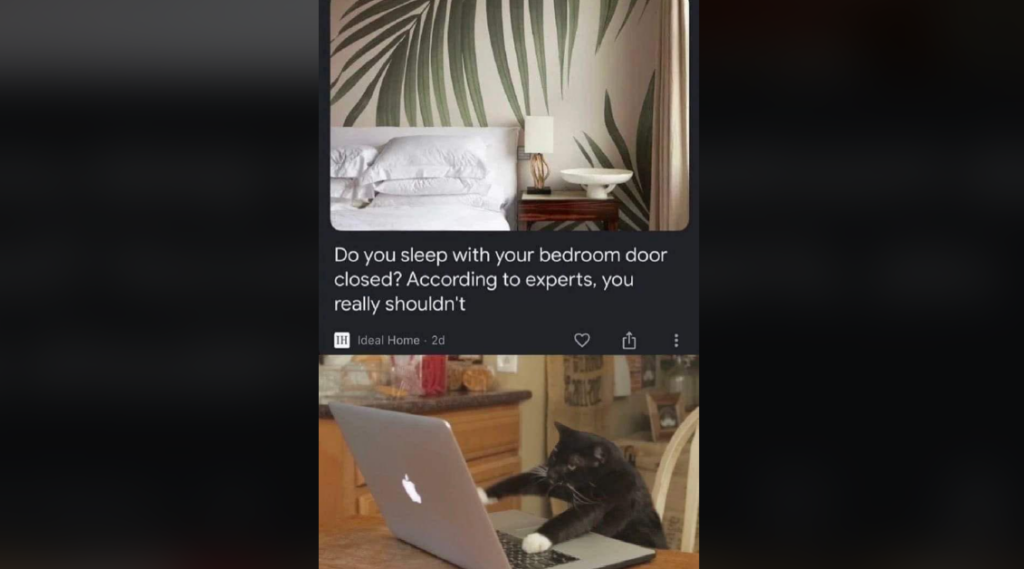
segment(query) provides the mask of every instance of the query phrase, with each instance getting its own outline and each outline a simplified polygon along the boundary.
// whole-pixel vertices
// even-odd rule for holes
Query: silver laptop
[[[489,514],[479,499],[474,482],[448,423],[440,419],[331,402],[329,406],[391,532],[400,539],[465,569],[541,569],[552,567],[563,569],[609,569],[629,566],[654,559],[655,551],[591,533],[555,546],[547,552],[527,555],[522,549],[521,540],[540,527],[547,520],[518,511],[507,511]]]

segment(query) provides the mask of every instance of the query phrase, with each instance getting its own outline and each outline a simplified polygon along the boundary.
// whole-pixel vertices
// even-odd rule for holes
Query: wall
[[[498,389],[508,390],[515,389],[526,389],[532,391],[532,398],[521,404],[521,445],[520,454],[524,471],[546,461],[545,430],[547,411],[546,369],[544,356],[519,356],[517,373],[497,373]],[[522,501],[522,510],[541,517],[549,515],[547,502],[538,497],[524,497]],[[485,356],[485,363],[496,367],[496,356]]]
[[[628,436],[641,431],[650,432],[650,419],[645,415],[648,411],[646,393],[651,390],[642,390],[623,397],[616,397],[609,409],[606,421],[608,431],[603,435],[611,439]],[[622,358],[626,356],[606,356],[606,358]]]
[[[635,179],[614,190],[621,203],[621,229],[646,230],[648,221],[654,73],[656,66],[660,1],[639,0],[331,0],[331,124],[335,126],[522,126],[522,117],[529,115],[555,116],[555,153],[546,156],[553,173],[547,184],[557,189],[568,186],[557,173],[562,169],[589,166],[634,169]],[[520,164],[520,187],[525,187],[530,180],[525,162]],[[559,229],[590,228],[572,222]]]

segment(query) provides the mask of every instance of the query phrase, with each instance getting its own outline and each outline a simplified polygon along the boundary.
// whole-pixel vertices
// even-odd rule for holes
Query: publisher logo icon
[[[336,332],[333,337],[334,341],[334,349],[350,349],[350,333],[346,332]]]

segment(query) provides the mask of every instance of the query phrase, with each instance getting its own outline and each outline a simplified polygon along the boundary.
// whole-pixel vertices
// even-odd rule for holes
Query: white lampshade
[[[553,117],[543,116],[527,116],[525,119],[525,136],[524,151],[528,153],[550,154],[553,153],[554,143],[554,121]]]

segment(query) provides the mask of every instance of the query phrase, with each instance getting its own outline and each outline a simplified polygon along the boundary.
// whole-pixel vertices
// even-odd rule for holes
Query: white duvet
[[[421,207],[395,207],[379,208],[367,207],[360,209],[353,206],[345,206],[335,203],[331,210],[331,222],[335,229],[345,231],[509,231],[510,227],[504,215],[498,212],[462,205],[452,205]]]

